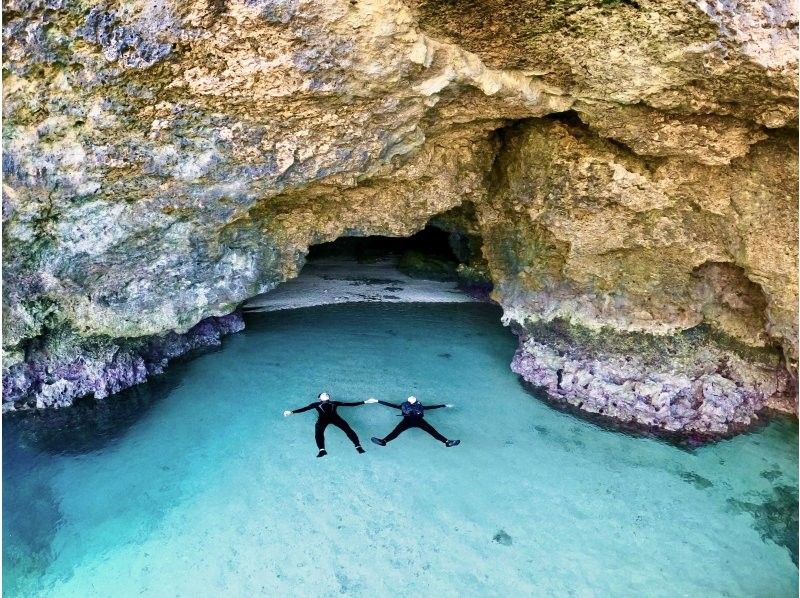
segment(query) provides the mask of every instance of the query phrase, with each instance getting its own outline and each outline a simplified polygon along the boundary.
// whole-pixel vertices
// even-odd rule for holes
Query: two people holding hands
[[[349,402],[333,401],[327,392],[321,392],[316,401],[302,408],[283,411],[285,418],[293,414],[315,410],[318,416],[315,428],[315,439],[319,452],[317,457],[324,457],[327,453],[325,446],[324,433],[328,425],[333,425],[341,429],[354,445],[359,454],[365,452],[355,432],[350,426],[337,412],[338,407],[350,407],[378,403],[401,411],[402,420],[385,438],[371,437],[373,443],[383,446],[395,439],[402,433],[411,428],[420,428],[448,447],[457,446],[461,440],[451,440],[442,435],[430,424],[424,418],[425,410],[444,408],[453,408],[451,404],[434,405],[425,407],[413,396],[408,397],[403,403],[397,404],[370,398],[364,401]]]

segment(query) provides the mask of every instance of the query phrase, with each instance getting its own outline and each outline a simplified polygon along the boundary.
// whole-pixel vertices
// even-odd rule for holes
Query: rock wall
[[[506,130],[490,186],[490,201],[479,206],[485,252],[506,318],[523,326],[522,345],[511,367],[531,383],[547,388],[550,395],[590,411],[669,430],[717,433],[749,424],[758,410],[795,392],[791,372],[797,369],[797,252],[785,242],[797,240],[797,136],[781,131],[769,131],[743,155],[726,165],[701,164],[684,157],[643,156],[590,130],[574,115],[557,120],[540,119]],[[700,334],[682,342],[681,332],[705,325],[722,336]],[[556,334],[540,322],[569,321],[570,334]]]
[[[119,385],[71,384],[52,400],[39,382],[42,367],[52,366],[49,384],[58,383],[62,365],[80,359],[93,371],[111,372],[112,347],[141,347],[168,334],[183,335],[204,319],[231,314],[242,301],[296,275],[309,245],[345,235],[411,235],[432,218],[468,204],[476,215],[470,229],[484,239],[484,255],[507,319],[528,330],[539,323],[562,321],[598,334],[640,334],[670,338],[701,325],[732,340],[720,350],[784,380],[769,387],[755,374],[745,374],[733,408],[701,425],[716,431],[751,416],[770,398],[785,394],[796,371],[797,20],[792,3],[751,1],[723,4],[621,0],[541,2],[378,0],[142,0],[88,5],[72,0],[12,0],[5,5],[4,38],[3,351],[4,408],[66,404],[81,393],[113,391],[143,376],[119,375]],[[523,332],[519,371],[550,371]],[[663,359],[659,367],[681,370],[695,387],[697,369]],[[694,390],[694,412],[705,399]],[[550,394],[563,398],[562,382]]]
[[[570,123],[542,120],[525,124],[506,133],[504,149],[495,166],[492,201],[481,205],[486,253],[496,272],[503,303],[547,318],[562,317],[596,328],[606,325],[623,330],[669,333],[705,322],[750,345],[762,345],[778,338],[794,360],[797,353],[797,291],[796,252],[783,240],[793,241],[797,235],[797,213],[793,202],[798,181],[796,136],[775,131],[728,167],[707,166],[678,158],[649,159],[596,135],[573,118]]]

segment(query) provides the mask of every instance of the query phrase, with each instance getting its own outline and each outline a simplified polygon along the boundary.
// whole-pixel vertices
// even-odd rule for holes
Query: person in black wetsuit
[[[364,401],[351,402],[331,401],[328,393],[324,392],[318,396],[319,400],[299,409],[283,411],[283,415],[287,417],[293,414],[300,413],[313,409],[317,411],[318,417],[315,427],[315,439],[319,451],[317,457],[323,457],[328,454],[325,448],[324,432],[329,424],[336,426],[344,432],[360,454],[365,452],[355,432],[349,425],[337,412],[337,407],[346,407],[379,402],[375,399]]]
[[[406,430],[413,428],[419,428],[425,431],[448,447],[459,445],[461,440],[449,440],[437,431],[434,427],[424,420],[424,410],[443,408],[453,408],[452,404],[443,404],[424,407],[414,396],[410,396],[404,403],[400,404],[389,403],[381,400],[376,402],[386,406],[398,409],[402,412],[403,419],[388,435],[383,438],[371,437],[372,442],[381,446],[385,446],[389,442],[393,440]]]

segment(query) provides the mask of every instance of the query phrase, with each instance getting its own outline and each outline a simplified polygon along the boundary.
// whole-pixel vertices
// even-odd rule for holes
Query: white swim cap
[[[330,400],[330,396],[327,392],[323,392],[319,394],[318,398],[322,401]]]
[[[417,401],[417,398],[414,396],[409,396],[407,400],[408,402],[413,403]]]

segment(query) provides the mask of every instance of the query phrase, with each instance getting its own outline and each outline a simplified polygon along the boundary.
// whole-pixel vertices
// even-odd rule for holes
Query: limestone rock
[[[774,133],[728,167],[712,167],[674,158],[650,161],[601,138],[580,124],[538,120],[509,131],[495,171],[491,202],[480,206],[479,217],[483,225],[486,256],[497,284],[496,296],[512,319],[520,322],[560,317],[598,330],[601,326],[663,334],[707,323],[751,345],[763,345],[770,338],[780,340],[793,360],[797,357],[795,307],[797,300],[796,252],[797,220],[794,197],[797,184],[797,144],[794,136]]]
[[[521,343],[510,367],[532,385],[544,389],[552,400],[567,403],[588,412],[658,430],[688,433],[707,436],[741,430],[753,422],[770,397],[785,395],[791,383],[786,371],[780,369],[780,355],[777,351],[741,352],[742,348],[722,341],[706,331],[697,330],[668,337],[654,337],[642,334],[605,331],[597,333],[561,321],[534,324],[520,335]]]
[[[756,124],[733,118],[710,115],[685,115],[678,117],[639,105],[631,106],[604,105],[599,103],[581,103],[576,105],[581,120],[602,136],[621,142],[638,154],[644,156],[685,157],[691,158],[702,164],[713,165],[729,164],[733,159],[745,156],[751,145],[768,137]]]
[[[83,393],[105,396],[150,374],[146,348],[236,310],[240,302],[298,274],[309,245],[345,235],[408,235],[455,209],[470,209],[463,233],[483,238],[483,253],[506,319],[523,325],[563,317],[594,330],[672,335],[704,324],[750,347],[783,346],[790,371],[797,371],[796,217],[797,17],[790,1],[605,0],[446,2],[439,0],[108,0],[91,6],[71,0],[10,0],[4,7],[3,333],[5,400],[9,405],[65,405]],[[725,381],[703,383],[711,421],[731,421]],[[677,391],[645,387],[656,422]],[[705,379],[688,370],[674,374],[691,386]],[[700,406],[680,403],[689,421]],[[575,365],[575,386],[584,383],[585,371]],[[622,381],[618,393],[636,393]],[[761,403],[742,398],[751,410]]]

